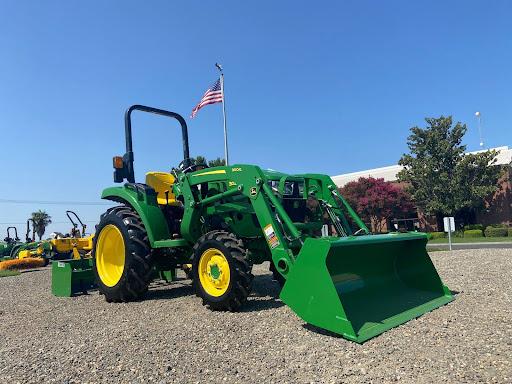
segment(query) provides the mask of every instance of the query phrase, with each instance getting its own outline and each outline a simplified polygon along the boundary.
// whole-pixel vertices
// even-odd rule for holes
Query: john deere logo
[[[250,195],[253,196],[255,196],[257,194],[257,190],[256,187],[251,187],[250,191]]]

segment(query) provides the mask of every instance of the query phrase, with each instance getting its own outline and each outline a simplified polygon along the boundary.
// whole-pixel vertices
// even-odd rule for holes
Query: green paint
[[[189,242],[183,239],[169,239],[167,240],[163,240],[155,241],[153,245],[154,248],[163,248],[182,247],[187,247],[191,244]]]
[[[307,239],[297,258],[296,262],[288,277],[280,296],[283,301],[306,322],[341,335],[356,342],[363,342],[389,329],[421,315],[453,300],[453,296],[441,281],[425,249],[426,235],[412,234],[363,236],[333,240],[315,239]]]
[[[170,236],[166,221],[164,216],[156,201],[156,196],[143,193],[130,187],[124,186],[122,187],[113,187],[105,189],[102,194],[101,198],[111,200],[132,206],[140,216],[148,233],[148,236],[151,246],[154,246],[155,241],[169,239]]]
[[[221,273],[219,267],[215,264],[211,266],[210,270],[210,274],[213,279],[219,279]]]
[[[72,260],[52,261],[52,294],[59,297],[69,297],[79,293],[86,294],[88,290],[95,288],[95,280],[92,268],[92,259],[81,259],[79,260]]]
[[[158,271],[158,277],[168,283],[173,281],[176,280],[176,269],[173,269],[169,270],[162,270]]]
[[[172,188],[172,193],[184,204],[183,216],[179,224],[180,238],[171,237],[165,216],[166,209],[158,206],[154,191],[130,186],[107,188],[101,197],[131,205],[139,214],[147,231],[152,248],[174,249],[168,253],[171,267],[189,259],[192,248],[200,236],[214,229],[227,228],[244,240],[250,261],[257,264],[269,259],[286,281],[280,298],[306,322],[339,334],[350,340],[361,342],[453,300],[451,293],[442,283],[425,249],[427,239],[425,234],[417,233],[378,235],[370,235],[369,230],[341,195],[330,177],[319,174],[288,175],[273,171],[265,171],[254,165],[237,164],[229,166],[215,167],[179,175]],[[299,212],[312,197],[318,204],[318,210],[306,219]],[[327,217],[339,236],[322,237],[319,233]],[[221,276],[217,266],[212,266],[209,272],[215,280]]]

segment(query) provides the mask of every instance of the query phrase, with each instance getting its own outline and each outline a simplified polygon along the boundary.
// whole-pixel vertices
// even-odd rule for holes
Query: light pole
[[[481,121],[481,114],[478,110],[476,113],[475,111],[475,115],[478,121],[478,127],[480,143],[479,143],[481,148],[485,147],[484,146],[483,137],[482,138]]]

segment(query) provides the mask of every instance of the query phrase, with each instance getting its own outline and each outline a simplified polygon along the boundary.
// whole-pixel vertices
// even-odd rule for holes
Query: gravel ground
[[[238,313],[210,312],[193,293],[189,280],[184,279],[169,285],[156,285],[149,293],[146,301],[126,304],[108,304],[97,293],[73,298],[54,298],[50,292],[50,269],[25,272],[21,276],[0,278],[0,383],[125,383],[262,382],[317,383],[406,382],[423,383],[452,382],[512,382],[512,251],[488,249],[430,253],[446,285],[458,293],[454,302],[387,332],[361,345],[311,329],[276,298],[277,286],[271,281],[267,264],[255,267],[255,289],[244,312]]]

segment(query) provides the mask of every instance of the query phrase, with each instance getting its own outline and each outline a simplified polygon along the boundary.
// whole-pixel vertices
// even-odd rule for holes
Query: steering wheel
[[[367,232],[366,231],[364,228],[360,228],[360,229],[353,233],[353,236],[357,236],[361,234],[362,230],[363,231]]]
[[[199,164],[193,163],[192,159],[189,158],[184,160],[178,165],[178,169],[180,172],[187,173],[193,172],[199,169],[209,168],[206,164]]]

